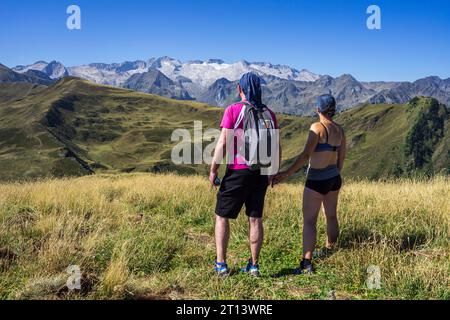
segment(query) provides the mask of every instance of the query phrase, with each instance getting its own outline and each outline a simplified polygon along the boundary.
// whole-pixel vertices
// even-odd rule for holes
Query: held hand
[[[274,175],[270,175],[268,178],[268,186],[274,188],[279,182],[277,178],[278,175],[276,174]]]
[[[279,173],[273,177],[273,180],[272,185],[275,185],[280,183],[284,181],[289,176],[287,172],[281,172]]]

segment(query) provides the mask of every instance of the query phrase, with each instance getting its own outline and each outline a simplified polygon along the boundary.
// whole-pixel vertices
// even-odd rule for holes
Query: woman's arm
[[[339,171],[341,172],[343,168],[347,150],[346,149],[347,147],[345,134],[343,129],[341,129],[342,131],[342,136],[341,145],[338,151],[338,159],[337,163]]]
[[[317,128],[316,124],[315,124],[311,126],[306,144],[305,145],[304,149],[297,158],[295,162],[285,171],[286,176],[290,176],[297,172],[310,158],[316,147],[319,140],[318,128]]]

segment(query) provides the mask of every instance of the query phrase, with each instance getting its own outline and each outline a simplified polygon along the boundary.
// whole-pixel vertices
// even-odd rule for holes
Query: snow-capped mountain
[[[23,82],[36,84],[43,85],[49,85],[53,83],[53,80],[48,77],[47,75],[40,71],[30,69],[22,73],[19,73],[5,66],[0,63],[0,83],[8,83]]]
[[[192,100],[188,92],[183,88],[181,84],[176,83],[167,77],[161,72],[155,69],[151,69],[144,73],[137,73],[130,77],[123,85],[124,88],[126,88],[143,92],[155,94],[167,97],[174,99],[183,100]]]
[[[14,71],[20,73],[24,73],[28,71],[29,70],[34,70],[41,71],[50,63],[43,61],[38,61],[30,65],[25,66],[23,65],[19,65],[11,69]]]
[[[42,72],[47,75],[51,79],[58,79],[69,75],[68,71],[62,63],[56,61],[52,61],[48,63],[44,61],[39,61],[31,65],[25,66],[15,66],[12,70],[19,73],[25,73],[30,70],[38,71]]]

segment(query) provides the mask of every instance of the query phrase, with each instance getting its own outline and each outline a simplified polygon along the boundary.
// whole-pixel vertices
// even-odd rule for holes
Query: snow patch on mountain
[[[25,65],[20,65],[13,68],[11,69],[14,71],[20,73],[24,73],[30,70],[42,71],[49,63],[44,61],[38,61],[34,63],[33,64],[24,66]]]
[[[299,71],[291,67],[279,65],[273,65],[269,63],[250,63],[244,60],[230,64],[218,59],[210,59],[206,61],[189,61],[183,64],[181,61],[167,57],[163,57],[155,60],[150,67],[157,69],[174,81],[181,77],[190,79],[196,84],[204,88],[207,88],[219,79],[224,78],[230,81],[237,81],[245,72],[254,72],[261,75],[269,75],[288,80],[303,81],[316,81],[320,76],[306,70]]]
[[[110,64],[102,63],[94,63],[87,65],[77,66],[68,68],[69,74],[72,76],[80,77],[99,84],[105,84],[115,86],[122,86],[132,75],[143,73],[148,71],[148,65],[146,61],[136,61]]]

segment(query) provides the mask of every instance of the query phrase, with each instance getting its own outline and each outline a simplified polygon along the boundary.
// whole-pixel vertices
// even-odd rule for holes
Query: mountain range
[[[73,76],[88,80],[95,83],[115,86],[180,100],[194,100],[216,106],[223,107],[237,100],[236,86],[238,80],[243,73],[251,71],[258,73],[264,80],[263,91],[263,101],[276,112],[297,115],[313,115],[316,96],[325,93],[331,93],[336,97],[339,110],[349,109],[367,103],[405,103],[417,96],[426,96],[435,98],[445,105],[450,106],[450,78],[444,79],[434,76],[423,78],[413,82],[360,82],[348,73],[337,77],[316,74],[304,69],[300,71],[288,66],[259,62],[248,62],[244,60],[233,63],[227,63],[219,59],[199,60],[183,62],[169,57],[160,57],[147,60],[130,61],[119,63],[95,63],[79,66],[67,67],[56,61],[47,62],[41,61],[25,66],[17,66],[11,69],[2,66],[0,72],[0,82],[28,82],[46,85],[63,77]]]

